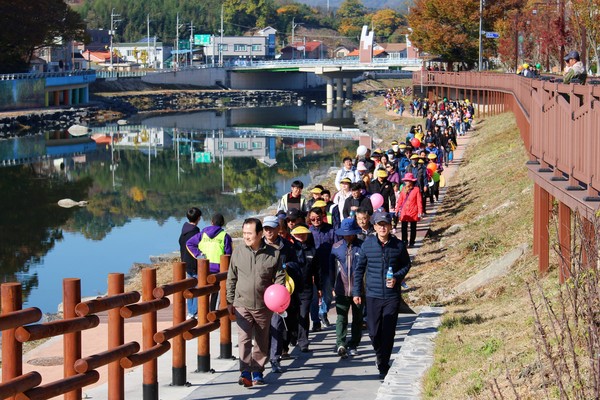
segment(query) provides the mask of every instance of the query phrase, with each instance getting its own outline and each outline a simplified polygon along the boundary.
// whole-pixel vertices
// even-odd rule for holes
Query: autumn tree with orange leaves
[[[408,17],[408,21],[412,31],[410,38],[414,45],[422,51],[440,57],[451,64],[455,62],[465,63],[470,69],[477,63],[479,47],[479,0],[456,0],[451,2],[444,0],[415,0],[414,8],[412,6]],[[512,9],[516,9],[521,6],[522,0],[486,0],[483,15],[483,31],[493,31],[494,25],[498,20],[506,17]],[[497,56],[498,42],[493,39],[484,39],[484,57]]]

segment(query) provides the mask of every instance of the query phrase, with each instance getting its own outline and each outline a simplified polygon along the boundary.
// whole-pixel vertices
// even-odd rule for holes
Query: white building
[[[165,68],[164,62],[170,57],[172,48],[171,46],[165,46],[162,42],[157,41],[156,37],[150,37],[149,43],[147,37],[138,42],[132,43],[114,43],[113,47],[123,59],[129,63],[138,64],[141,66],[149,68],[161,69]]]

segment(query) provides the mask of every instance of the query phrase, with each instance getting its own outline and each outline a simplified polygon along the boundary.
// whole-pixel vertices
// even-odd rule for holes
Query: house
[[[274,48],[270,50],[270,39],[275,40],[269,36],[225,36],[221,38],[220,36],[210,35],[208,42],[204,45],[203,49],[206,63],[218,63],[221,56],[224,63],[232,64],[254,60],[263,60],[272,58],[270,51],[274,55]]]
[[[328,51],[325,45],[320,41],[297,41],[281,49],[281,59],[285,60],[298,59],[322,59],[327,58]]]
[[[102,51],[108,49],[110,46],[110,35],[108,30],[102,29],[88,29],[86,32],[89,37],[90,42],[85,45],[85,50],[96,51]]]
[[[373,52],[373,58],[387,58],[388,54],[385,50],[381,49],[375,49],[374,47]],[[351,59],[358,59],[359,55],[359,50],[357,49],[349,53],[346,57],[346,58]]]
[[[72,57],[73,59],[73,42],[64,40],[60,37],[54,38],[54,45],[41,48],[34,53],[34,56],[39,58],[46,62],[44,72],[58,72],[72,70],[73,66]]]
[[[346,46],[342,45],[337,47],[336,47],[333,52],[333,57],[336,58],[342,58],[346,57],[349,53],[355,49],[355,47],[351,48],[350,48]]]
[[[383,49],[388,53],[390,58],[400,58],[415,59],[420,58],[419,54],[419,50],[413,46],[408,37],[406,34],[406,43],[386,43],[376,44],[373,49]]]
[[[165,68],[165,62],[172,52],[172,47],[165,45],[154,36],[149,38],[146,37],[137,42],[131,43],[113,43],[113,49],[115,49],[125,62],[133,64],[139,64],[149,68],[154,68],[161,69]]]
[[[407,58],[407,43],[382,43],[377,45],[388,53],[390,58]]]
[[[265,28],[255,28],[248,31],[244,33],[244,36],[261,36],[267,38],[266,49],[266,59],[272,59],[275,57],[276,37],[277,30],[269,26]]]

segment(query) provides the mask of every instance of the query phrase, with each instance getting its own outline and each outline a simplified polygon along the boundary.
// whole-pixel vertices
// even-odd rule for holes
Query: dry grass
[[[173,282],[172,263],[168,262],[161,262],[163,263],[149,264],[139,264],[139,268],[132,269],[125,284],[125,292],[134,291],[139,291],[141,294],[142,288],[142,278],[141,269],[146,268],[156,268],[157,272],[157,286],[159,286],[168,283]]]

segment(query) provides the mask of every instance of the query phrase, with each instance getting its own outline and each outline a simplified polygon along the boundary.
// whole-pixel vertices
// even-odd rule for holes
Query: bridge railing
[[[545,79],[534,79],[511,74],[484,72],[442,72],[420,71],[413,75],[414,85],[422,84],[429,87],[439,86],[457,88],[469,88],[479,92],[491,91],[510,94],[518,104],[527,125],[521,128],[526,148],[532,157],[541,164],[541,168],[551,170],[555,181],[568,180],[571,190],[587,190],[585,200],[600,201],[600,133],[600,85],[565,84]]]
[[[156,269],[150,268],[142,270],[142,292],[124,292],[124,274],[109,274],[108,279],[108,295],[81,303],[80,279],[68,278],[63,280],[63,319],[44,323],[36,323],[43,315],[37,307],[22,309],[22,290],[19,282],[1,284],[1,302],[0,329],[2,333],[2,382],[0,386],[0,398],[35,399],[46,399],[64,394],[66,399],[78,400],[82,398],[82,388],[100,381],[100,374],[96,369],[108,365],[108,399],[124,399],[124,369],[143,365],[143,399],[158,399],[157,358],[172,349],[173,385],[186,385],[185,341],[198,337],[198,372],[210,372],[210,332],[220,328],[221,358],[231,358],[231,319],[227,311],[225,283],[230,256],[221,256],[221,272],[209,275],[209,260],[198,260],[198,278],[185,278],[185,263],[173,263],[173,282],[156,287]],[[42,374],[35,371],[23,374],[22,343],[57,336],[63,336],[64,360],[64,378],[42,385]],[[82,357],[82,331],[95,329],[101,323],[98,314],[108,312],[108,349],[100,353]],[[141,344],[135,341],[124,343],[124,330],[128,320],[138,316],[142,317]],[[157,332],[157,311],[169,307],[171,302],[167,296],[172,296],[172,323],[170,327]],[[198,319],[186,319],[185,298],[198,297]],[[221,291],[220,309],[209,313],[209,294]]]
[[[72,70],[74,71],[54,72],[42,72],[22,73],[0,74],[0,80],[21,80],[34,79],[57,78],[61,77],[84,76],[93,75],[97,72],[93,70]]]

